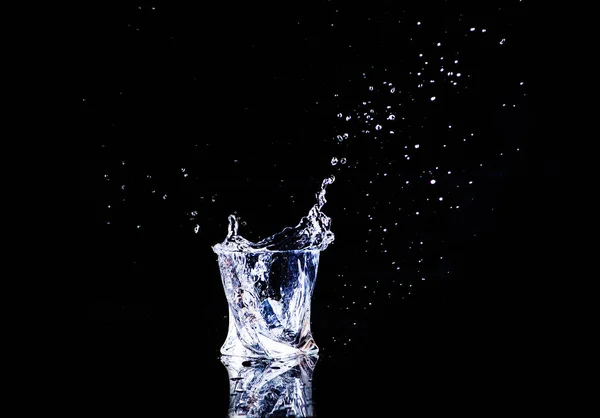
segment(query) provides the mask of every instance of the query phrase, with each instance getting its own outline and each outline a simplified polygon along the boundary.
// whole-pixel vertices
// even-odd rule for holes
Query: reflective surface
[[[311,417],[315,416],[312,394],[312,378],[318,356],[300,356],[283,360],[273,360],[231,356],[222,356],[221,361],[226,368],[229,375],[230,389],[230,396],[228,417],[239,417],[258,418],[275,416],[288,417]]]

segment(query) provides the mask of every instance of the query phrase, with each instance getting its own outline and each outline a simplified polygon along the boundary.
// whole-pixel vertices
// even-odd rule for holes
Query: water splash
[[[224,241],[213,246],[214,252],[238,252],[281,251],[310,250],[323,250],[334,241],[334,234],[330,231],[331,219],[320,211],[326,202],[326,188],[335,181],[335,176],[331,175],[323,180],[320,191],[316,194],[317,202],[295,227],[287,227],[277,233],[258,242],[252,242],[238,234],[239,220],[234,214],[228,217],[229,222],[227,235]]]

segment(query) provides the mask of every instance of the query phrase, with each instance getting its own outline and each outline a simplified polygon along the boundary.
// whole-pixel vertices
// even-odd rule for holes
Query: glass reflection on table
[[[232,418],[243,417],[252,418],[277,416],[286,417],[315,417],[312,399],[312,376],[319,356],[311,356],[300,356],[282,359],[266,359],[232,356],[220,356],[221,361],[228,371],[230,386],[230,397],[228,417]]]

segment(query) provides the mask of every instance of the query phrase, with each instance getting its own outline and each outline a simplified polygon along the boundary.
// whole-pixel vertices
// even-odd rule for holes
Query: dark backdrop
[[[90,3],[78,9],[76,126],[78,130],[80,190],[78,264],[84,285],[82,311],[87,335],[83,366],[87,404],[92,410],[124,400],[129,407],[191,410],[203,416],[226,416],[229,380],[217,356],[227,330],[227,307],[212,246],[225,238],[229,213],[242,216],[241,235],[257,240],[298,222],[313,204],[322,179],[333,173],[337,181],[329,187],[324,212],[331,217],[336,240],[322,255],[313,303],[313,334],[322,351],[315,371],[314,396],[318,416],[340,416],[357,411],[398,415],[413,408],[469,409],[498,404],[498,390],[512,400],[521,397],[518,382],[509,388],[500,383],[528,353],[525,348],[533,333],[525,308],[531,301],[524,284],[541,269],[533,264],[531,250],[548,215],[537,211],[537,202],[550,189],[557,163],[533,158],[546,152],[531,146],[537,123],[532,112],[528,1],[447,1],[295,2],[274,5],[201,2],[193,6],[163,2]],[[331,165],[332,157],[348,161]]]

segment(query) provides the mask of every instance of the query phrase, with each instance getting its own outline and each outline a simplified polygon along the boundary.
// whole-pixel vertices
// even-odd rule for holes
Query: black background
[[[500,409],[525,395],[531,352],[526,348],[537,332],[528,308],[534,299],[525,283],[544,274],[531,248],[543,249],[537,239],[551,214],[537,210],[559,169],[546,150],[532,147],[536,126],[529,86],[536,78],[531,74],[528,1],[460,2],[456,1],[295,2],[275,5],[204,2],[192,6],[161,2],[90,3],[79,10],[76,119],[80,148],[79,266],[84,284],[82,309],[87,337],[83,365],[85,398],[91,409],[110,409],[121,401],[132,410],[192,411],[201,416],[227,416],[228,374],[217,358],[227,330],[227,308],[212,245],[223,240],[230,212],[242,217],[241,234],[255,241],[298,222],[313,204],[322,179],[333,173],[338,180],[329,188],[324,212],[331,217],[336,241],[322,254],[312,312],[314,337],[321,350],[314,377],[314,396],[317,416],[400,415],[411,410],[480,411],[481,407]],[[383,130],[366,132],[355,116],[372,109]],[[331,165],[332,156],[348,158],[346,164]],[[386,105],[397,119],[388,122]],[[428,60],[426,76],[417,76]],[[336,137],[345,133],[350,135],[340,143]]]

